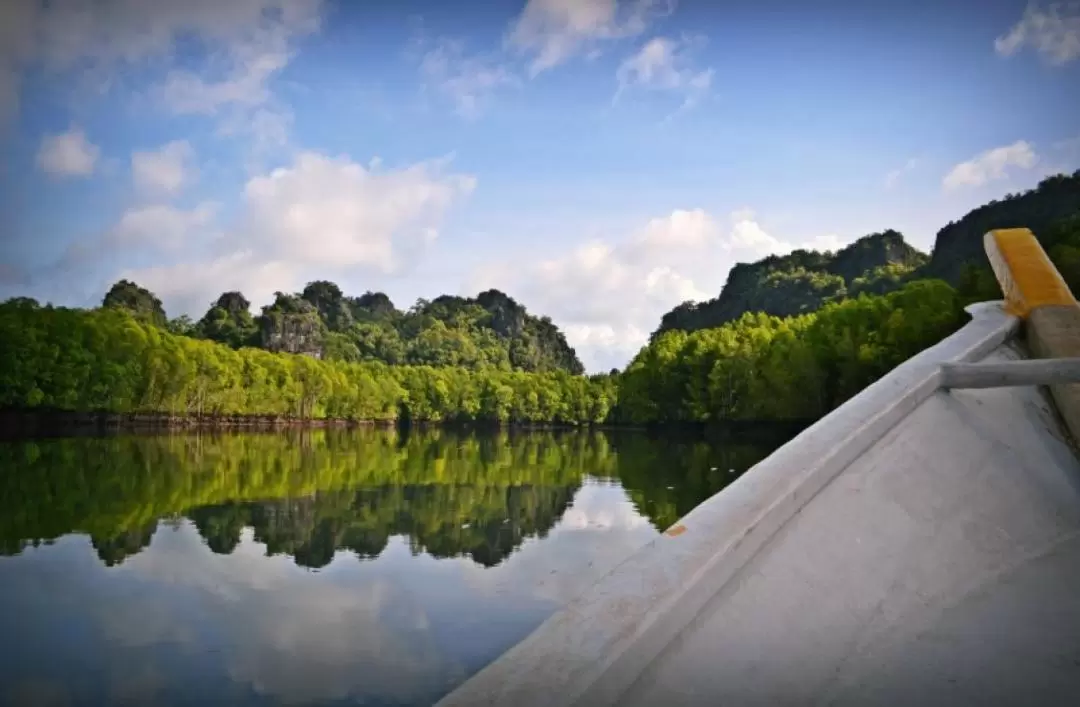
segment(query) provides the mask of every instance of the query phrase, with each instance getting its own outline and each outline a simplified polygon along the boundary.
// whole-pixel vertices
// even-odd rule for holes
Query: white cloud
[[[181,191],[193,178],[194,169],[190,163],[194,157],[194,153],[188,141],[174,141],[161,146],[158,150],[133,152],[131,161],[132,175],[136,188],[144,192],[162,192],[172,194]]]
[[[657,37],[648,41],[634,54],[623,61],[615,72],[618,85],[616,99],[626,91],[636,86],[647,89],[674,92],[684,95],[683,110],[693,106],[710,89],[713,73],[712,69],[697,70],[690,59],[690,54],[703,40],[683,39],[677,40],[664,37]]]
[[[242,221],[215,243],[215,255],[209,259],[194,257],[176,264],[125,271],[122,275],[155,291],[173,311],[197,314],[222,290],[239,289],[256,305],[268,302],[275,290],[297,290],[306,280],[361,272],[391,274],[402,272],[423,255],[448,207],[473,190],[476,181],[469,175],[446,173],[446,160],[424,162],[393,170],[369,169],[344,157],[332,158],[312,151],[299,154],[293,164],[249,180],[244,190]],[[186,223],[198,227],[189,213]]]
[[[37,165],[46,173],[56,176],[88,176],[92,174],[101,150],[88,141],[82,129],[74,127],[64,133],[44,137],[37,156]]]
[[[756,219],[753,210],[744,209],[735,212],[731,215],[732,229],[730,240],[724,244],[727,249],[743,249],[759,253],[763,256],[790,250],[791,247],[764,231]]]
[[[947,173],[943,180],[943,185],[946,190],[954,190],[966,186],[975,187],[980,186],[990,181],[1005,178],[1009,168],[1030,169],[1035,166],[1038,158],[1031,144],[1022,139],[1012,144],[988,150],[969,160],[956,165]]]
[[[523,597],[539,597],[558,607],[573,599],[597,580],[658,535],[657,531],[640,511],[622,487],[594,479],[586,479],[574,496],[571,505],[543,540],[532,538],[525,541],[520,549],[495,568],[482,568],[470,562],[460,564],[464,580],[477,591],[491,597],[512,596],[518,601]]]
[[[529,71],[532,76],[554,67],[581,53],[591,50],[596,42],[641,35],[657,15],[668,14],[674,9],[674,0],[552,0],[528,0],[520,16],[516,19],[506,40],[507,45],[533,57]]]
[[[278,260],[266,261],[253,251],[241,250],[205,260],[183,261],[175,264],[123,270],[113,279],[129,279],[153,291],[163,302],[170,315],[187,314],[194,317],[202,316],[213,301],[224,291],[240,291],[257,307],[271,302],[275,291],[298,291],[304,284],[293,265]]]
[[[441,175],[444,161],[425,162],[397,170],[373,172],[345,157],[333,158],[313,152],[299,154],[293,167],[276,169],[268,175],[252,179],[245,187],[245,202],[250,220],[242,243],[261,247],[287,260],[327,266],[368,266],[386,274],[400,268],[395,247],[401,245],[408,231],[425,232],[457,198],[472,191],[476,181],[468,175]]]
[[[831,233],[818,236],[803,244],[800,247],[810,250],[835,252],[843,248],[848,244],[840,238],[838,234]]]
[[[623,366],[642,346],[665,312],[683,301],[709,299],[719,294],[731,266],[738,262],[753,261],[770,254],[787,253],[797,247],[836,250],[839,241],[835,236],[825,236],[812,242],[794,244],[767,234],[751,210],[744,209],[731,214],[727,228],[702,209],[672,211],[668,216],[653,219],[626,238],[611,242],[595,240],[576,247],[571,253],[525,264],[492,263],[473,274],[471,289],[496,287],[550,316],[563,329],[590,372]]]
[[[205,232],[216,216],[218,205],[212,202],[204,202],[189,211],[166,205],[143,206],[126,210],[106,239],[106,245],[128,247],[147,246],[160,250],[176,251],[189,244],[192,239]]]
[[[467,55],[463,42],[441,38],[422,58],[420,68],[425,81],[452,100],[456,111],[461,117],[469,119],[477,117],[491,93],[502,87],[518,85],[517,79],[506,67],[486,58]]]
[[[1031,47],[1051,65],[1062,65],[1080,57],[1080,1],[1051,3],[1044,9],[1033,3],[1027,7],[1020,21],[1006,34],[996,39],[994,44],[996,52],[1002,56],[1010,56],[1025,47]]]
[[[902,166],[889,172],[886,176],[884,182],[886,189],[891,189],[896,186],[899,181],[908,173],[914,170],[919,166],[920,162],[919,158],[911,158]]]

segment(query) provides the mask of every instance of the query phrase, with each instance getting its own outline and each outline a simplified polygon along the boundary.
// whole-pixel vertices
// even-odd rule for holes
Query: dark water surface
[[[157,704],[161,705],[430,704],[521,639],[563,603],[792,435],[774,430],[709,437],[589,432],[478,433],[315,430],[277,434],[125,436],[1,442],[0,451],[0,705]]]

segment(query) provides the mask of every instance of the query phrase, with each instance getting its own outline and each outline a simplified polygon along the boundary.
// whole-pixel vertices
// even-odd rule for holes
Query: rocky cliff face
[[[262,347],[273,352],[283,352],[308,355],[317,358],[322,358],[322,337],[318,325],[295,315],[286,315],[280,319],[264,324],[262,331]]]
[[[261,347],[271,351],[308,355],[317,358],[322,358],[326,327],[316,307],[309,302],[297,296],[277,293],[273,304],[263,308],[263,312],[258,319]]]

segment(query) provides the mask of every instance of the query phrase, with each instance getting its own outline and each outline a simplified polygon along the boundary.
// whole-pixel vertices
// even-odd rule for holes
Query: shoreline
[[[417,429],[442,428],[537,430],[610,429],[646,429],[640,426],[601,424],[576,425],[564,423],[536,422],[448,421],[358,420],[326,418],[301,418],[265,415],[179,415],[168,413],[120,413],[104,411],[78,411],[47,409],[9,409],[0,409],[0,438],[47,436],[62,434],[129,433],[149,433],[211,431],[271,432],[295,429],[413,428]]]
[[[104,411],[77,411],[50,409],[8,409],[0,409],[0,439],[80,435],[135,433],[142,434],[200,432],[278,432],[288,430],[329,429],[424,429],[536,431],[545,430],[571,431],[575,430],[668,433],[751,430],[762,427],[788,427],[797,431],[813,421],[777,420],[733,420],[713,422],[688,422],[659,425],[623,424],[609,422],[580,424],[512,421],[496,422],[488,420],[472,421],[451,420],[447,421],[363,420],[308,418],[262,415],[177,415],[169,413],[120,413]]]

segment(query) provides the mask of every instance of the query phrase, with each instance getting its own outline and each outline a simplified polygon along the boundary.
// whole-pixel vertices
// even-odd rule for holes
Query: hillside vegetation
[[[695,331],[719,326],[738,319],[746,313],[757,312],[779,317],[798,315],[814,311],[826,303],[865,293],[880,294],[893,289],[919,266],[927,262],[927,256],[907,244],[900,233],[890,230],[866,236],[835,253],[801,250],[782,256],[770,256],[753,263],[739,263],[731,269],[726,284],[717,298],[700,303],[684,302],[663,316],[653,338],[669,330]]]
[[[1046,178],[1035,188],[1021,193],[1006,195],[1002,200],[994,200],[971,211],[957,222],[950,222],[937,233],[930,262],[916,273],[916,277],[934,277],[943,279],[955,286],[960,284],[965,267],[988,268],[982,242],[983,234],[995,229],[1025,227],[1032,230],[1049,252],[1057,243],[1061,223],[1080,213],[1080,169],[1071,175],[1060,174]]]
[[[697,331],[735,321],[748,312],[758,312],[781,317],[810,313],[831,302],[857,297],[861,294],[885,294],[918,279],[942,279],[967,294],[966,299],[996,299],[1000,294],[986,259],[982,238],[990,229],[1029,227],[1068,278],[1080,274],[1080,254],[1058,248],[1075,248],[1069,238],[1076,228],[1068,223],[1080,213],[1080,170],[1070,175],[1060,174],[1044,179],[1036,188],[989,202],[939,230],[930,257],[906,243],[901,233],[891,230],[868,235],[835,253],[797,250],[782,256],[770,256],[756,262],[735,264],[717,298],[701,302],[683,302],[664,315],[652,338],[671,330]]]

